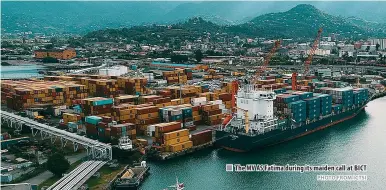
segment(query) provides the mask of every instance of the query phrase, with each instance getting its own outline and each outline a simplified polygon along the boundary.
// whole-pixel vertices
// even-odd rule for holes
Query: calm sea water
[[[38,70],[43,69],[44,69],[44,67],[39,65],[31,64],[22,64],[24,65],[12,66],[1,66],[1,78],[23,78],[38,77],[43,76],[38,73]]]
[[[370,102],[367,108],[355,118],[351,120],[301,138],[255,152],[247,153],[235,153],[220,149],[205,150],[191,155],[164,162],[148,163],[151,167],[151,175],[140,188],[152,190],[163,189],[175,183],[177,175],[180,182],[184,183],[187,190],[192,189],[196,190],[217,189],[319,189],[386,189],[386,183],[386,97]],[[288,164],[307,165],[317,165],[328,164],[332,165],[351,164],[367,164],[367,172],[356,172],[341,173],[333,172],[305,173],[273,172],[247,173],[225,172],[225,165],[229,163],[250,164],[271,164],[284,165]],[[316,176],[321,174],[329,175],[334,174],[354,174],[367,175],[367,181],[357,182],[322,182],[316,180]]]

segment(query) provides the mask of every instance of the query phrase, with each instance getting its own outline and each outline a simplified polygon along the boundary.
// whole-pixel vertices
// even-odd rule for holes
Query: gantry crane
[[[308,75],[310,65],[312,61],[315,51],[318,46],[322,31],[322,28],[319,28],[317,35],[315,39],[312,47],[308,55],[307,59],[304,64],[304,72],[302,77],[306,77],[304,76]],[[297,88],[297,76],[298,76],[296,72],[295,71],[292,75],[292,90],[296,90]]]

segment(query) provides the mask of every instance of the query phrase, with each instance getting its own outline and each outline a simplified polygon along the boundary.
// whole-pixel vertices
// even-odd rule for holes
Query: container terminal
[[[158,63],[145,71],[139,66],[132,66],[124,72],[118,72],[105,69],[99,74],[71,74],[55,76],[45,76],[41,79],[1,80],[1,98],[2,110],[26,117],[58,129],[113,146],[113,157],[125,151],[129,152],[138,151],[147,158],[164,161],[181,156],[188,156],[196,151],[211,147],[222,147],[232,151],[243,152],[275,144],[305,135],[354,117],[371,99],[385,95],[383,83],[371,86],[360,84],[357,80],[351,83],[332,79],[324,79],[314,75],[293,73],[289,70],[281,72],[265,68],[263,72],[257,74],[246,71],[219,70],[214,66],[199,65],[187,67]],[[109,184],[113,187],[119,188],[138,187],[151,171],[149,167],[127,166]],[[2,134],[2,145],[11,143],[10,135]],[[263,136],[267,137],[265,142],[253,143]]]

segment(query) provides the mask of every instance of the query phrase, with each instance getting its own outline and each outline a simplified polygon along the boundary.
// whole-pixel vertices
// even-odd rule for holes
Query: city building
[[[373,45],[379,44],[379,50],[381,50],[386,49],[386,39],[371,39],[369,40],[372,46]]]
[[[325,77],[330,77],[332,76],[332,72],[331,69],[318,69],[316,73],[315,74],[316,76]]]
[[[314,55],[325,56],[327,56],[331,54],[331,51],[330,50],[320,49],[316,49],[314,53]],[[306,53],[307,56],[309,54],[311,50],[307,50]]]
[[[73,49],[51,49],[47,50],[38,50],[34,51],[35,58],[38,59],[42,59],[48,57],[52,57],[58,59],[71,59],[75,57],[76,57],[76,51]]]

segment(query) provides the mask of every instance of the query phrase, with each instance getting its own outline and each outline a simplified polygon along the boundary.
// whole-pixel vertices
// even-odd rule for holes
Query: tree
[[[196,51],[195,52],[195,58],[197,62],[201,62],[202,58],[203,58],[203,54],[200,49]]]
[[[58,63],[59,62],[58,59],[51,57],[46,57],[42,59],[42,62],[45,63]]]
[[[184,55],[172,55],[171,58],[171,62],[177,63],[181,63],[189,61],[188,60],[188,56]]]
[[[1,62],[1,66],[9,66],[12,65],[7,62]]]
[[[54,45],[52,44],[48,44],[44,46],[46,50],[47,49],[53,49],[54,47]]]
[[[50,156],[47,161],[47,169],[55,175],[59,177],[60,177],[70,168],[70,164],[68,160],[64,157],[64,155],[58,152]]]
[[[376,51],[378,51],[380,46],[381,45],[377,43],[376,46]]]
[[[369,52],[370,48],[370,46],[367,46],[366,48],[366,52]]]

